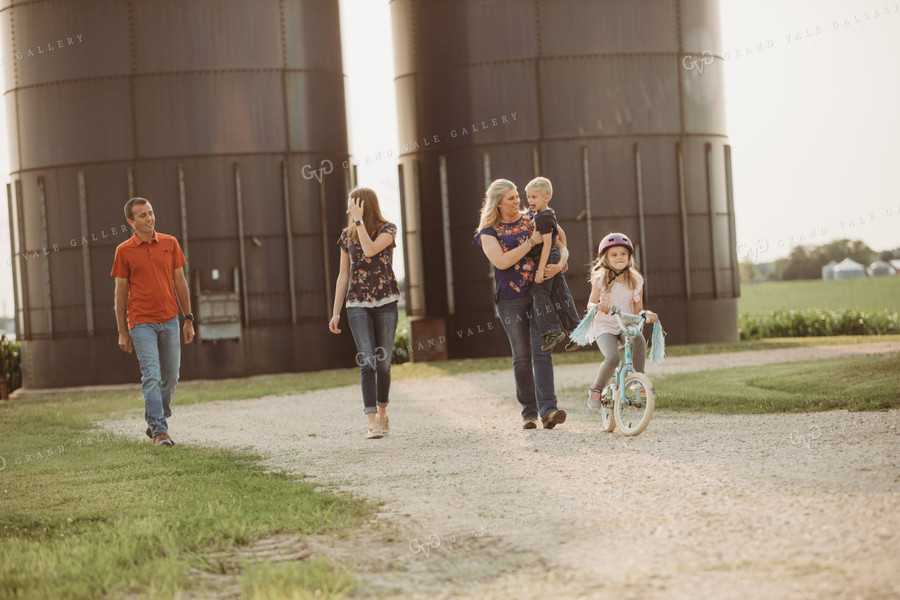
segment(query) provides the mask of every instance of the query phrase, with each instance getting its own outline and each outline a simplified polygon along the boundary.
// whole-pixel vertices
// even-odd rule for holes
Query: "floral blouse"
[[[400,300],[399,287],[392,268],[392,259],[395,242],[393,242],[376,255],[368,258],[363,251],[359,240],[352,241],[345,229],[339,238],[338,245],[349,254],[351,267],[346,302],[346,307],[376,307]],[[374,240],[382,233],[388,233],[396,240],[397,228],[393,223],[386,223],[370,237]]]
[[[527,293],[534,278],[535,265],[534,260],[531,256],[527,255],[512,267],[502,270],[494,268],[495,278],[497,287],[494,299],[496,303],[500,297],[509,299],[519,297]],[[534,233],[534,221],[532,215],[526,213],[521,215],[518,221],[511,223],[498,223],[497,226],[483,229],[475,235],[475,240],[481,247],[481,235],[490,235],[496,238],[504,252],[514,249],[526,241]]]

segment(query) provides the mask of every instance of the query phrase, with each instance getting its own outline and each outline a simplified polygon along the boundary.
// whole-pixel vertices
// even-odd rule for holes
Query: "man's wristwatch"
[[[189,321],[194,321],[194,315],[195,314],[191,313],[184,316],[185,321],[191,320]]]
[[[355,222],[354,222],[357,227],[360,226],[361,226],[364,224],[362,220],[355,220]]]

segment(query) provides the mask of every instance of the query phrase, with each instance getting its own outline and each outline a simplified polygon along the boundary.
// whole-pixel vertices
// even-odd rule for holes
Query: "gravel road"
[[[172,435],[182,445],[248,447],[266,457],[265,466],[308,476],[327,489],[348,492],[382,503],[377,518],[345,536],[304,540],[312,552],[355,564],[362,598],[687,598],[900,598],[900,411],[878,412],[718,416],[657,411],[648,429],[635,439],[600,432],[599,417],[584,406],[583,390],[593,378],[597,364],[556,367],[557,390],[579,388],[560,395],[570,420],[554,430],[521,431],[511,370],[394,382],[391,403],[391,435],[381,440],[364,440],[365,422],[358,386],[249,400],[185,406],[171,423]],[[650,377],[715,368],[900,352],[900,343],[878,343],[673,358],[647,368]],[[141,437],[138,409],[125,419],[103,425]]]

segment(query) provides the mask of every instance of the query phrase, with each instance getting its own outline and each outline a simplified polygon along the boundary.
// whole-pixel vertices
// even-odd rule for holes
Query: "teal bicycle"
[[[648,425],[652,416],[655,404],[655,394],[651,380],[645,374],[636,372],[632,362],[632,339],[641,334],[646,317],[622,312],[618,307],[612,306],[609,314],[615,317],[624,334],[624,359],[616,369],[615,373],[601,393],[600,406],[601,425],[604,431],[612,432],[617,429],[626,436],[635,436],[644,431]]]

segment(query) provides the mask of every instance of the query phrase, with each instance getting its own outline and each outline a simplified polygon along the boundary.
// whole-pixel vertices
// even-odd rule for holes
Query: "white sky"
[[[735,205],[739,254],[765,263],[787,255],[793,243],[818,244],[843,237],[861,239],[877,251],[900,246],[900,77],[900,2],[856,0],[721,0],[723,50],[731,57],[724,63],[727,133],[732,147]],[[387,0],[341,0],[343,49],[346,74],[351,152],[359,157],[392,151],[394,157],[359,166],[359,182],[378,191],[386,217],[400,224],[396,160],[399,142],[396,124],[390,8]],[[13,305],[5,193],[0,218],[0,315],[11,314]],[[8,181],[8,145],[0,139],[0,171]],[[5,123],[0,123],[0,138],[6,139]],[[403,262],[394,262],[400,276]],[[766,50],[754,51],[761,42]],[[755,52],[745,55],[747,45]]]

